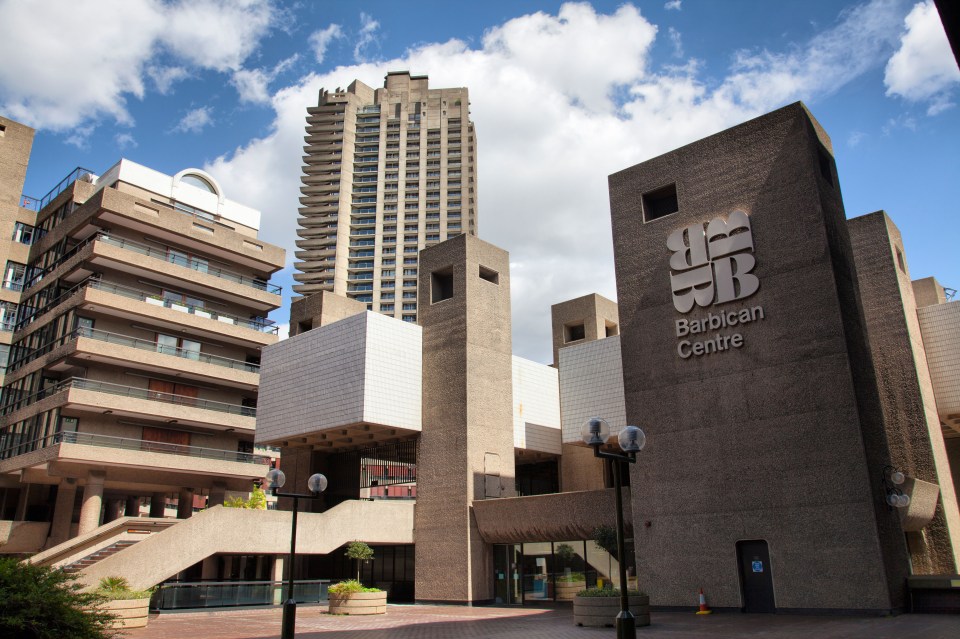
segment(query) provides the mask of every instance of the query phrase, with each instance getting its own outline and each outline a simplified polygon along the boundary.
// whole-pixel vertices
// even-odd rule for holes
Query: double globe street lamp
[[[625,529],[623,517],[621,462],[636,463],[636,455],[645,445],[646,436],[640,428],[629,425],[624,427],[617,436],[618,442],[623,454],[600,450],[606,444],[611,434],[610,426],[607,421],[599,417],[591,417],[581,427],[581,436],[584,443],[594,449],[594,457],[612,460],[615,491],[617,530],[617,546],[619,569],[621,610],[616,619],[616,639],[636,639],[636,626],[635,617],[629,609],[629,604],[626,571],[625,542]]]
[[[299,499],[318,499],[326,488],[328,484],[327,478],[319,472],[310,476],[307,483],[310,494],[284,493],[278,491],[285,483],[285,475],[280,469],[271,469],[266,476],[271,494],[276,497],[288,497],[293,499],[291,539],[289,552],[285,599],[283,607],[281,639],[294,639],[295,633],[296,601],[294,597],[294,564],[296,553],[296,536]]]

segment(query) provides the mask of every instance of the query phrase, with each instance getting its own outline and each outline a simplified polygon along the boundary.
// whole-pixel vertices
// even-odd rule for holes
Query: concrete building
[[[326,291],[358,300],[369,309],[408,321],[417,321],[417,281],[419,250],[460,234],[477,235],[477,144],[475,128],[470,119],[468,90],[464,88],[430,89],[427,76],[412,76],[407,72],[388,73],[383,88],[374,89],[357,80],[346,89],[321,90],[317,106],[308,108],[300,222],[294,291],[304,295]]]
[[[0,338],[9,345],[0,411],[0,520],[5,520],[4,552],[30,552],[87,534],[121,515],[136,516],[148,505],[150,517],[163,517],[169,502],[180,518],[190,517],[195,507],[222,503],[227,491],[249,492],[253,481],[264,476],[271,460],[253,452],[261,348],[277,341],[277,329],[265,315],[280,305],[280,290],[268,280],[284,263],[284,250],[258,240],[259,212],[228,199],[212,176],[193,168],[170,177],[124,159],[98,176],[82,168],[73,171],[41,199],[21,194],[33,130],[0,117],[0,233],[5,272],[2,290],[4,321]]]
[[[795,104],[610,176],[619,304],[591,294],[552,307],[553,366],[511,356],[509,255],[467,233],[423,250],[418,265],[419,322],[407,323],[366,309],[366,303],[324,290],[297,301],[292,312],[297,335],[263,350],[256,441],[282,448],[287,487],[302,491],[311,473],[324,472],[330,487],[300,515],[299,561],[288,569],[298,579],[351,577],[341,546],[357,538],[375,545],[375,560],[361,567],[363,581],[388,589],[392,601],[523,604],[566,600],[583,587],[618,581],[619,563],[658,609],[693,608],[701,586],[713,608],[759,612],[895,613],[905,609],[908,590],[928,576],[956,573],[958,529],[956,475],[960,307],[934,279],[911,282],[899,232],[883,212],[846,220],[828,138],[803,105]],[[109,574],[125,574],[136,587],[147,587],[187,569],[213,579],[219,557],[254,556],[275,581],[282,575],[288,513],[241,513],[214,507],[84,570],[87,583]],[[648,443],[628,473],[625,557],[597,545],[598,527],[615,524],[611,469],[582,444],[579,427],[591,416],[605,417],[615,432],[628,423],[643,426]],[[97,544],[54,548],[36,560],[61,565],[110,540],[106,526]],[[187,552],[165,553],[193,535],[199,540]]]

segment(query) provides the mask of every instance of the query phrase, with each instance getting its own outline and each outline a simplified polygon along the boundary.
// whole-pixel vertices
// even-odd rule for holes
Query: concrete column
[[[470,235],[462,235],[420,252],[418,320],[423,332],[422,435],[418,467],[430,470],[418,474],[418,497],[415,515],[416,545],[416,600],[476,603],[493,601],[492,547],[481,538],[469,506],[476,500],[515,496],[509,254]]]
[[[116,520],[121,516],[123,502],[123,498],[108,498],[105,503],[103,522],[106,523]]]
[[[78,534],[82,535],[95,529],[100,525],[100,519],[105,475],[104,471],[91,471],[88,475],[83,494]]]
[[[162,493],[154,493],[151,498],[149,516],[152,518],[163,518],[165,515],[165,510],[166,494],[161,492]]]
[[[134,517],[139,517],[140,513],[140,500],[139,496],[128,496],[125,503],[124,514],[125,516]]]
[[[275,557],[272,579],[273,581],[282,583],[284,579],[284,567],[287,559],[281,555]],[[284,591],[282,587],[275,587],[273,599],[274,604],[279,604],[283,602],[283,593]]]
[[[177,513],[177,519],[183,519],[190,518],[193,513],[193,499],[194,493],[193,489],[187,488],[181,488],[179,493]]]
[[[70,536],[71,527],[77,487],[75,478],[63,478],[59,484],[47,547],[51,547],[68,540]]]
[[[14,521],[25,521],[27,509],[29,504],[30,492],[31,484],[21,484],[18,502],[14,517]]]
[[[226,484],[223,482],[214,482],[208,497],[207,507],[210,508],[219,505],[223,505],[225,500]]]

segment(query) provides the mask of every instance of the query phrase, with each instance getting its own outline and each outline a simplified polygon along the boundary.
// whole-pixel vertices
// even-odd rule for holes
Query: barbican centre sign
[[[694,224],[674,231],[667,239],[667,246],[671,252],[669,264],[674,307],[680,314],[688,314],[696,308],[708,308],[745,299],[756,293],[759,288],[759,279],[752,272],[756,264],[750,217],[744,211],[734,211],[727,218],[717,217],[706,223]],[[764,311],[761,305],[737,310],[710,310],[705,317],[675,319],[675,333],[678,338],[677,353],[683,359],[725,352],[743,347],[745,337],[739,330],[741,326],[764,319]]]

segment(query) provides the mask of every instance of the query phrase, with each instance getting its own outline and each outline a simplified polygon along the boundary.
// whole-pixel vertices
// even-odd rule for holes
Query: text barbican
[[[710,312],[704,319],[676,319],[676,337],[681,338],[733,327],[764,319],[764,312],[761,305],[736,311],[722,311],[718,313]],[[692,356],[702,356],[742,347],[744,342],[743,334],[737,332],[730,334],[717,334],[705,339],[699,340],[682,339],[677,346],[677,352],[681,358],[686,359]]]

